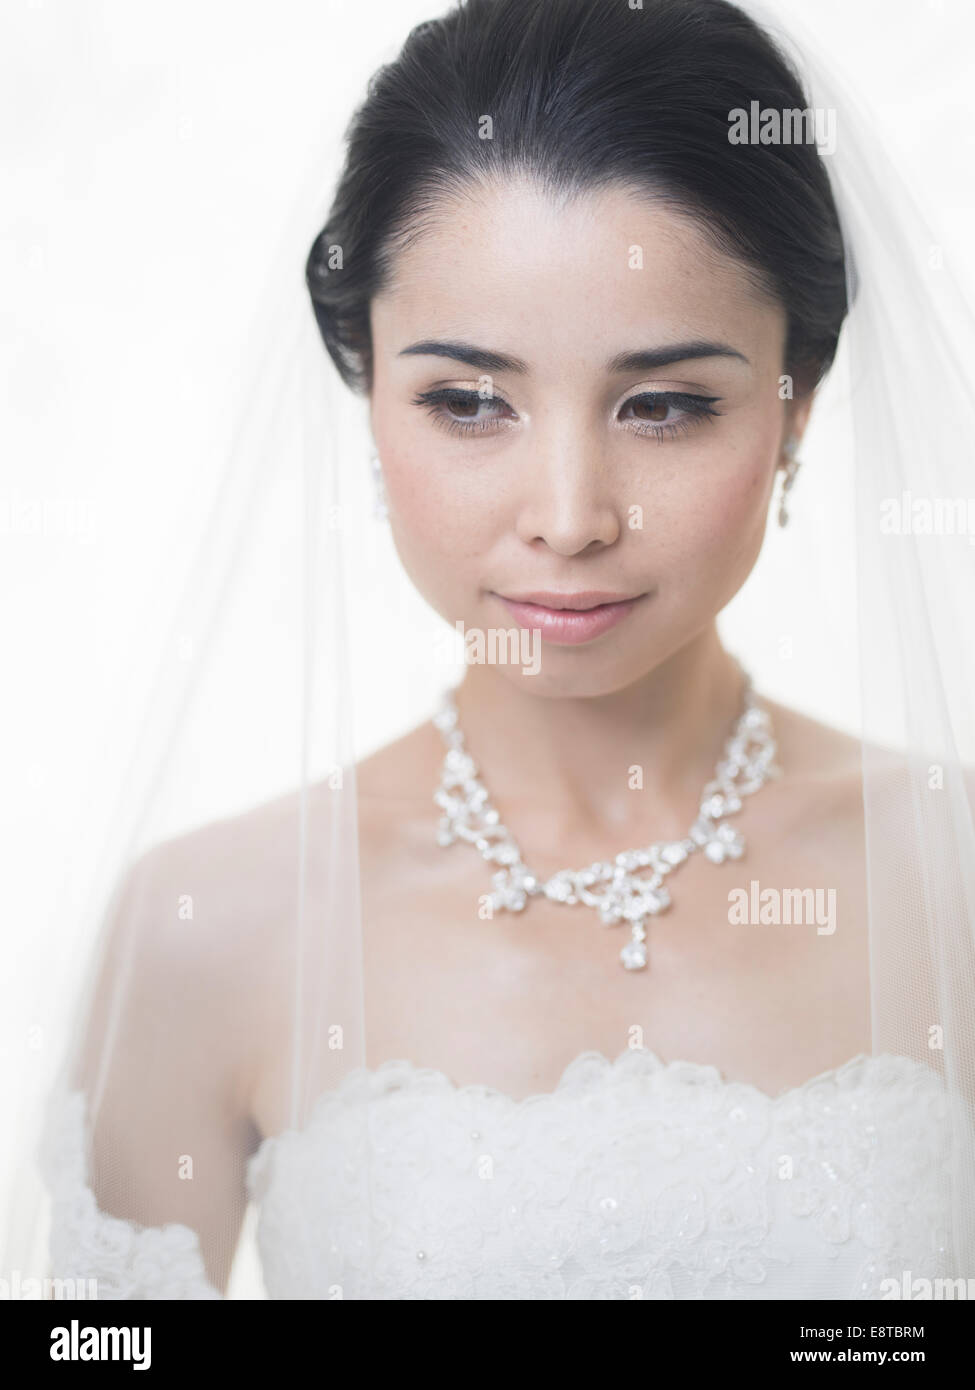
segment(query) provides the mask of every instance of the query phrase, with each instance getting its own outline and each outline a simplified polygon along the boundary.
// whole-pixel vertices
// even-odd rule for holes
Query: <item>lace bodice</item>
[[[773,1099],[750,1085],[725,1081],[714,1067],[682,1062],[664,1063],[648,1050],[628,1050],[612,1061],[594,1052],[576,1057],[552,1092],[517,1101],[483,1086],[456,1087],[444,1074],[397,1060],[351,1073],[338,1089],[321,1097],[304,1129],[267,1138],[247,1164],[248,1190],[260,1205],[258,1240],[265,1283],[271,1298],[459,1299],[880,1298],[882,1279],[942,1276],[945,1094],[935,1072],[903,1057],[859,1057]],[[183,1225],[145,1230],[99,1213],[84,1182],[81,1097],[76,1094],[64,1118],[61,1158],[47,1169],[55,1200],[52,1250],[56,1267],[89,1269],[100,1278],[100,1297],[218,1297],[206,1279],[195,1234]]]

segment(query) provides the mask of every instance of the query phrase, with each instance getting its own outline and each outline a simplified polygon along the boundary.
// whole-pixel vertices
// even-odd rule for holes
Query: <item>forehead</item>
[[[576,358],[587,365],[607,360],[622,346],[647,346],[668,341],[719,337],[744,350],[779,352],[785,311],[756,287],[745,266],[717,250],[694,219],[641,192],[616,185],[569,196],[557,196],[525,177],[475,185],[438,203],[413,229],[410,243],[394,253],[389,282],[372,301],[371,318],[377,357],[417,338],[452,335],[518,354],[531,364]]]

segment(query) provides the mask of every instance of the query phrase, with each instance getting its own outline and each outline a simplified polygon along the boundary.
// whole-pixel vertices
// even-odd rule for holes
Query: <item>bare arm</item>
[[[107,944],[89,1017],[81,1074],[92,1132],[89,1182],[100,1212],[151,1229],[179,1223],[195,1235],[208,1279],[218,1291],[225,1292],[247,1202],[246,1161],[260,1139],[249,1116],[249,1099],[261,1027],[260,968],[246,929],[234,934],[238,917],[230,877],[205,852],[198,836],[158,847],[140,860],[125,881]],[[150,1238],[149,1246],[165,1265],[164,1244]],[[163,1267],[158,1273],[164,1290],[171,1274]]]

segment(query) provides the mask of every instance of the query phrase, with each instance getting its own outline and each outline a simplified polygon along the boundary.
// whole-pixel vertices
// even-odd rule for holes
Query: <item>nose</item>
[[[569,557],[582,553],[591,547],[611,546],[618,538],[622,528],[620,499],[615,497],[607,459],[600,448],[580,430],[568,431],[563,428],[545,432],[538,430],[529,443],[530,460],[525,462],[516,528],[519,538],[529,545],[542,543],[559,555]]]

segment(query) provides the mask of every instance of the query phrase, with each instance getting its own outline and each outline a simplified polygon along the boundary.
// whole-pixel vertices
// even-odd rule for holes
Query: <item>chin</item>
[[[540,667],[536,674],[527,673],[518,666],[504,667],[504,677],[527,694],[550,699],[576,699],[599,698],[615,694],[627,688],[642,678],[654,666],[643,661],[637,669],[621,653],[616,660],[595,646],[589,649],[543,649]]]

